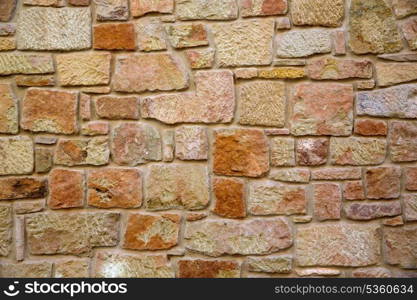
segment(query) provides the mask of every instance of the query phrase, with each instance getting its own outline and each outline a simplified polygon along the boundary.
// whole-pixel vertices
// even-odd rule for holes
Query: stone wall
[[[417,0],[93,0],[0,0],[0,277],[298,277],[305,276],[372,277],[417,276]]]

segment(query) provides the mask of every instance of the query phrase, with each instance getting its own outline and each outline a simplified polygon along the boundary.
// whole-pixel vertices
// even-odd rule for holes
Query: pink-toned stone
[[[241,14],[243,17],[260,16],[278,15],[287,13],[288,5],[287,0],[240,0],[241,10]]]
[[[367,168],[365,174],[366,196],[370,199],[386,199],[395,198],[399,197],[400,193],[400,186],[401,168],[397,167],[376,167],[372,168]]]
[[[404,221],[402,216],[395,216],[397,217],[387,218],[382,221],[382,223],[383,225],[388,226],[397,227],[395,226],[400,226],[404,225]]]
[[[194,69],[200,69],[209,68],[213,67],[215,56],[215,49],[213,48],[205,48],[203,49],[195,49],[187,50],[184,52],[186,56],[191,68]]]
[[[292,98],[291,97],[292,115],[290,121],[292,134],[297,135],[330,135],[343,136],[351,134],[353,122],[353,89],[352,85],[333,83],[303,83],[297,85]]]
[[[55,169],[50,173],[49,180],[49,192],[48,206],[53,209],[59,209],[81,207],[84,205],[85,184],[84,173],[83,171],[60,169]]]
[[[297,140],[296,149],[296,157],[298,165],[311,166],[326,164],[328,155],[329,147],[329,143],[328,139],[324,138],[303,138]]]
[[[385,217],[395,216],[401,214],[402,210],[401,205],[399,201],[386,201],[388,202],[365,203],[350,203],[345,206],[344,209],[347,219],[358,220],[369,220],[378,218]]]
[[[174,7],[174,0],[130,0],[130,8],[132,16],[137,17],[139,17],[149,13],[173,13]]]
[[[347,168],[324,168],[312,170],[312,179],[315,180],[348,180],[361,179],[362,174],[361,173],[361,168],[353,168],[355,167],[350,168],[346,167]]]
[[[276,29],[279,30],[286,30],[291,29],[291,22],[289,18],[287,17],[280,17],[275,20],[276,25]]]
[[[234,74],[237,80],[238,79],[249,79],[256,78],[258,75],[258,69],[256,68],[238,68],[234,70]]]
[[[345,32],[342,30],[338,30],[333,32],[333,49],[334,55],[345,55],[346,53],[346,45]]]
[[[388,132],[388,128],[387,123],[386,121],[370,119],[356,119],[355,122],[354,129],[354,133],[365,136],[386,136]]]
[[[207,217],[208,215],[208,213],[204,213],[192,212],[191,213],[187,213],[186,217],[186,221],[187,221],[191,222],[201,220]]]
[[[0,36],[13,36],[15,34],[16,30],[16,24],[12,23],[1,23],[0,26]]]
[[[246,198],[245,185],[243,180],[234,178],[213,178],[213,190],[215,197],[215,206],[213,212],[220,216],[227,218],[242,218],[246,216]]]
[[[403,196],[404,208],[404,216],[406,221],[408,222],[417,221],[417,194],[408,194]]]
[[[290,134],[290,130],[287,128],[276,128],[272,129],[265,129],[264,131],[267,136],[275,136],[284,135],[288,135]]]
[[[345,200],[361,200],[365,199],[365,195],[364,188],[362,181],[349,181],[344,184],[343,189],[343,195]]]
[[[183,126],[175,130],[175,149],[176,157],[181,160],[206,160],[208,157],[208,139],[207,130],[205,127],[197,126]]]
[[[165,26],[165,30],[168,36],[169,41],[174,48],[184,48],[202,46],[209,44],[206,28],[204,24],[200,23],[185,23],[183,24],[171,24]]]
[[[328,220],[335,220],[340,219],[341,213],[341,209],[342,201],[341,192],[339,184],[333,183],[319,183],[314,185],[314,214],[317,219],[321,221]]]
[[[407,21],[402,25],[402,29],[404,37],[407,41],[410,49],[413,50],[417,50],[417,18],[414,18]]]
[[[79,101],[79,113],[81,120],[86,121],[91,119],[91,96],[87,95],[88,94],[81,93]]]
[[[408,162],[417,161],[417,121],[410,122],[402,121],[392,121],[390,125],[390,139],[389,137],[391,161],[395,162]]]
[[[382,87],[389,86],[401,83],[405,83],[411,81],[417,80],[417,67],[415,63],[393,63],[378,62],[376,65],[376,71],[378,86]]]
[[[404,170],[405,184],[405,188],[408,190],[413,191],[417,191],[417,167],[405,167]]]
[[[329,57],[320,58],[309,61],[307,65],[307,72],[309,77],[313,79],[320,80],[337,80],[353,78],[372,78],[372,62],[368,60],[338,59]]]
[[[81,129],[81,134],[84,135],[88,136],[107,135],[109,132],[109,123],[104,121],[93,121],[83,124],[83,125]]]
[[[310,180],[310,170],[307,168],[291,168],[285,169],[281,168],[276,170],[272,170],[269,177],[270,178],[277,181],[289,182],[300,183],[308,183]]]
[[[94,102],[96,112],[99,117],[107,119],[131,119],[135,120],[139,119],[139,98],[134,96],[124,97],[106,96],[97,98]]]
[[[392,275],[391,271],[385,268],[381,267],[370,267],[368,268],[359,268],[352,271],[352,277],[357,278],[390,278],[393,276]]]
[[[393,265],[398,265],[403,268],[412,269],[417,268],[417,257],[415,254],[415,246],[417,242],[417,225],[406,225],[401,227],[383,227],[383,233],[384,239],[383,246],[384,256],[386,263]]]

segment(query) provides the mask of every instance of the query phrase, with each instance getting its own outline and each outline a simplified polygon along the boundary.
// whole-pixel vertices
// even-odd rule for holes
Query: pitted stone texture
[[[29,137],[23,136],[18,137],[1,137],[0,140],[0,175],[7,175],[28,174],[32,172],[34,167],[33,146],[33,142]]]
[[[43,199],[39,200],[35,200],[19,201],[14,203],[14,212],[17,214],[25,214],[37,212],[44,210],[46,201]]]
[[[169,41],[174,48],[183,48],[200,46],[209,45],[206,28],[204,24],[200,23],[194,23],[188,24],[180,24],[166,25],[165,30],[168,36]]]
[[[110,79],[110,73],[111,53],[96,53],[75,53],[58,55],[56,59],[57,63],[58,77],[62,86],[84,86],[108,84]]]
[[[80,207],[84,205],[85,184],[84,173],[83,171],[74,170],[58,169],[54,169],[51,173],[49,179],[49,195],[48,206],[53,209],[58,209]]]
[[[402,26],[403,35],[407,41],[408,45],[411,50],[417,50],[417,18],[414,18],[409,20],[405,23]]]
[[[223,67],[232,66],[263,65],[269,65],[272,61],[272,47],[274,31],[274,22],[270,19],[260,19],[254,20],[237,21],[232,23],[222,24],[212,24],[211,26],[217,50],[217,57],[219,65]]]
[[[37,87],[54,86],[55,84],[55,80],[54,75],[17,75],[15,78],[16,81],[16,85],[20,87]]]
[[[382,163],[385,161],[387,144],[385,139],[368,138],[350,137],[345,138],[331,138],[330,143],[331,163],[335,165],[377,165]]]
[[[365,199],[365,194],[364,187],[362,181],[349,181],[344,184],[343,193],[343,195],[345,200],[361,200]]]
[[[292,244],[293,237],[287,220],[281,217],[266,219],[255,219],[242,221],[208,220],[192,222],[187,224],[184,237],[186,248],[191,251],[195,251],[205,255],[217,257],[223,255],[258,255],[272,253],[290,247]]]
[[[46,6],[57,7],[61,7],[65,6],[65,1],[63,0],[25,0],[22,2],[26,5],[33,6]]]
[[[257,177],[263,176],[269,169],[269,152],[267,139],[263,131],[255,129],[222,129],[214,131],[214,136],[215,140],[214,144],[213,165],[213,170],[215,174],[222,175],[238,176]]]
[[[338,59],[328,57],[324,58],[320,58],[309,61],[307,65],[307,73],[311,79],[322,80],[337,80],[355,78],[372,78],[372,62],[369,60]]]
[[[31,254],[70,254],[79,255],[91,252],[93,247],[115,246],[118,242],[119,219],[120,213],[102,213],[96,212],[94,213],[69,213],[65,214],[59,213],[40,213],[28,216],[26,219],[26,230],[29,249]]]
[[[53,157],[53,151],[52,149],[44,148],[36,148],[35,151],[35,169],[36,173],[45,173],[49,172],[52,167],[53,163],[52,159]]]
[[[378,53],[391,53],[400,51],[403,48],[400,34],[391,9],[388,5],[385,0],[352,0],[350,11],[350,25],[349,34],[350,38],[349,43],[351,49],[355,54]]]
[[[291,168],[285,169],[281,168],[277,170],[272,170],[269,177],[270,178],[277,181],[289,182],[300,183],[308,183],[310,179],[310,170],[306,168]]]
[[[38,262],[32,261],[34,262],[14,263],[8,263],[0,264],[0,276],[4,278],[50,278],[52,275],[52,263],[48,262]]]
[[[238,16],[238,8],[236,0],[176,0],[176,13],[177,17],[181,20],[194,20],[198,19],[217,20],[225,20],[236,19]]]
[[[0,4],[0,22],[7,22],[11,20],[14,15],[14,12],[17,4],[17,0],[2,0]]]
[[[307,210],[307,197],[305,187],[301,186],[295,186],[285,185],[272,181],[267,180],[263,181],[258,181],[251,183],[249,187],[248,206],[248,211],[253,215],[282,215],[305,214]]]
[[[331,53],[331,35],[329,31],[318,29],[308,29],[306,30],[296,30],[290,31],[286,33],[279,34],[276,41],[277,47],[277,56],[283,58],[287,58],[306,57],[314,54]]]
[[[370,267],[368,268],[358,268],[352,271],[352,277],[357,278],[388,278],[392,277],[392,275],[391,271],[385,268],[379,267]]]
[[[156,128],[148,124],[130,123],[123,123],[113,129],[111,147],[112,157],[116,164],[134,166],[139,164],[143,164],[149,161],[160,161],[162,158],[162,148],[160,134]]]
[[[212,71],[198,71],[194,77],[196,88],[196,93],[187,92],[176,94],[169,94],[144,98],[141,103],[141,109],[142,117],[156,119],[164,123],[170,124],[183,123],[228,123],[233,119],[235,104],[235,98],[233,72],[227,70],[216,70]]]
[[[292,134],[297,135],[322,135],[345,136],[350,135],[352,131],[353,121],[353,89],[352,85],[333,83],[303,83],[296,86],[294,93],[291,100],[292,114],[290,121]]]
[[[341,25],[344,17],[345,4],[345,0],[291,0],[291,14],[292,20],[295,25],[309,25],[318,26],[337,27]]]
[[[208,157],[208,141],[207,130],[205,127],[197,126],[183,126],[176,129],[175,132],[175,149],[176,157],[181,160],[206,160]]]
[[[285,123],[286,102],[285,87],[284,83],[275,81],[256,81],[252,82],[244,83],[240,85],[240,112],[239,123],[246,125],[255,125],[281,127],[284,127]]]
[[[248,257],[246,261],[248,266],[249,271],[253,272],[274,273],[279,273],[281,274],[290,273],[292,269],[292,256],[288,255],[274,255],[276,256],[258,257]]]
[[[117,20],[124,21],[128,19],[129,15],[129,11],[128,0],[93,0],[96,6],[96,19],[99,21],[112,21]]]
[[[18,133],[18,109],[17,100],[10,84],[0,84],[0,133],[10,133],[14,134]]]
[[[113,80],[113,87],[116,91],[125,92],[163,91],[178,90],[188,87],[189,79],[184,67],[178,59],[170,54],[164,53],[152,54],[133,54],[118,56],[116,60],[115,72]]]
[[[406,189],[412,191],[417,191],[417,167],[406,167],[405,169],[404,167],[405,186]]]
[[[41,198],[46,196],[47,190],[47,182],[44,178],[30,177],[12,177],[10,178],[0,178],[0,200],[9,200],[29,198]]]
[[[162,27],[161,21],[155,18],[147,19],[139,20],[136,24],[136,30],[137,36],[138,46],[141,51],[147,51],[166,50],[167,46],[165,39],[163,25]]]
[[[241,9],[241,13],[242,17],[260,16],[264,16],[277,15],[286,14],[288,9],[288,5],[287,0],[240,0]]]
[[[170,265],[166,256],[162,255],[155,255],[141,254],[136,255],[110,252],[100,252],[96,255],[95,262],[95,267],[93,273],[94,277],[109,278],[171,278],[175,277],[175,273]]]
[[[362,175],[361,172],[361,168],[350,168],[347,167],[343,168],[326,168],[316,169],[312,171],[311,178],[314,180],[346,180],[361,179]]]
[[[408,122],[402,121],[393,121],[390,125],[390,137],[389,141],[390,145],[390,152],[391,160],[395,162],[406,162],[417,161],[417,121]]]
[[[12,240],[12,207],[9,205],[0,205],[0,256],[8,256],[9,253]]]
[[[295,166],[295,142],[294,138],[290,137],[273,137],[270,141],[270,160],[271,166],[277,167],[278,166]]]
[[[213,212],[218,215],[227,218],[242,218],[246,216],[246,199],[245,184],[243,180],[234,178],[222,178],[218,177],[213,179],[213,191],[215,198],[215,206]]]
[[[368,119],[356,119],[355,122],[354,132],[357,134],[365,136],[386,136],[388,132],[387,121]]]
[[[367,92],[358,92],[356,99],[356,110],[358,115],[363,115],[398,118],[417,118],[417,108],[415,105],[417,89],[417,84],[409,84]]]
[[[365,176],[366,192],[367,198],[374,199],[386,199],[395,198],[399,197],[400,193],[400,186],[401,168],[397,167],[376,167],[372,168],[368,168],[366,171]]]
[[[206,167],[201,165],[177,164],[159,164],[150,166],[148,175],[145,181],[146,199],[146,208],[152,210],[162,210],[178,208],[184,208],[189,210],[193,210],[205,208],[209,202],[208,172]]]
[[[409,194],[403,196],[404,208],[404,212],[405,220],[408,222],[417,221],[417,195],[415,194]]]
[[[379,86],[389,86],[410,81],[417,80],[417,63],[377,63],[376,66],[377,81]]]
[[[313,185],[314,187],[314,214],[316,218],[320,221],[331,220],[336,220],[340,219],[341,215],[341,209],[342,201],[341,190],[339,184],[333,183],[318,183]]]
[[[327,138],[303,138],[297,140],[296,149],[296,157],[298,165],[311,166],[321,165],[326,163],[328,155],[329,147],[329,142]]]
[[[385,261],[389,264],[394,265],[398,265],[403,268],[410,269],[417,269],[417,258],[416,249],[415,245],[417,244],[417,226],[413,225],[406,225],[403,227],[384,227],[383,230],[384,239],[383,248]]]
[[[96,112],[99,117],[107,119],[115,119],[113,120],[122,119],[130,119],[135,120],[139,119],[139,98],[134,96],[124,97],[106,96],[95,99],[94,103]]]
[[[13,36],[15,34],[16,30],[16,24],[12,23],[1,23],[0,26],[0,36]]]
[[[402,211],[401,205],[399,201],[386,201],[388,202],[370,203],[351,203],[346,205],[344,209],[347,218],[354,220],[369,220],[378,218],[385,217],[400,215]]]
[[[68,260],[56,262],[54,265],[55,269],[55,278],[84,278],[89,277],[89,261],[86,259],[76,259],[72,260]]]
[[[412,14],[417,14],[417,3],[413,0],[393,0],[392,3],[393,8],[394,12],[397,17],[402,18]]]
[[[122,23],[118,24],[101,24],[93,26],[94,38],[94,49],[117,50],[134,50],[136,46],[135,40],[135,36],[134,25],[129,23]]]
[[[81,129],[81,134],[84,135],[88,136],[107,135],[109,132],[109,123],[104,121],[93,121],[83,124],[83,125]]]
[[[26,93],[24,97],[21,124],[23,129],[35,132],[46,132],[60,134],[75,134],[78,130],[77,118],[78,96],[78,92],[32,88],[30,88]]]
[[[189,63],[191,68],[194,69],[201,69],[210,68],[212,67],[214,63],[215,55],[216,50],[213,48],[205,48],[201,49],[195,49],[187,50],[184,52]]]
[[[56,148],[54,159],[55,164],[70,166],[93,165],[97,166],[107,164],[109,160],[110,153],[108,145],[108,137],[96,137],[89,139],[60,139]]]
[[[144,15],[148,13],[172,13],[174,9],[174,0],[130,0],[131,14],[135,17],[139,17]]]
[[[313,225],[298,228],[296,248],[295,252],[300,266],[343,266],[354,267],[372,265],[379,261],[380,249],[379,251],[381,237],[377,227],[372,225],[354,224],[340,223],[342,224],[322,225]]]
[[[32,54],[10,53],[0,53],[0,75],[21,74],[37,74],[52,73],[54,72],[54,68],[52,56],[48,54]]]
[[[240,263],[230,260],[213,260],[191,259],[183,259],[178,261],[178,277],[181,278],[240,278]]]
[[[89,206],[101,208],[136,208],[141,206],[142,202],[142,178],[140,173],[137,169],[121,168],[106,168],[88,172],[88,202]]]
[[[38,7],[22,10],[20,12],[18,23],[18,50],[60,50],[65,51],[86,49],[91,47],[91,13],[90,8],[53,8]]]
[[[140,250],[156,250],[169,249],[177,245],[179,236],[180,223],[181,219],[180,215],[174,214],[150,215],[152,214],[130,214],[129,216],[126,230],[124,234],[124,242],[123,247],[127,249]]]

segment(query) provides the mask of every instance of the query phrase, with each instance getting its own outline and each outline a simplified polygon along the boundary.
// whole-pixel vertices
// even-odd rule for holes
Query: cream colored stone
[[[0,157],[2,158],[0,161],[0,175],[28,174],[32,172],[34,167],[33,142],[29,137],[23,136],[17,137],[9,137],[11,138],[3,137],[0,138]]]

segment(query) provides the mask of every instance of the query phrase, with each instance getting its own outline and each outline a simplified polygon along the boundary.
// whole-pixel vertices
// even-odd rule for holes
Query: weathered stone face
[[[165,26],[165,30],[168,36],[169,41],[174,48],[184,48],[208,45],[209,43],[206,29],[204,24],[200,23],[192,23],[190,24],[168,25]]]
[[[410,49],[413,50],[417,50],[417,18],[414,18],[407,21],[407,22],[402,25],[402,29],[405,39],[406,39]]]
[[[151,13],[172,13],[174,8],[174,0],[156,0],[158,1],[152,0],[130,0],[131,14],[136,17],[146,15],[144,14]]]
[[[10,52],[12,53],[0,53],[0,75],[21,74],[39,74],[50,73],[54,72],[54,68],[52,56],[47,54],[26,54],[16,53]]]
[[[415,63],[376,63],[376,71],[378,83],[379,86],[388,86],[400,83],[416,80],[417,78],[417,67]]]
[[[291,12],[292,20],[295,25],[315,25],[333,27],[337,27],[341,25],[344,17],[345,0],[292,0],[291,3]]]
[[[384,227],[383,230],[384,241],[383,246],[384,256],[386,263],[393,265],[398,265],[403,268],[411,269],[415,269],[417,266],[417,262],[415,252],[415,246],[417,242],[417,227],[413,225],[405,225],[404,227],[400,227],[396,228],[392,227]]]
[[[409,162],[417,160],[417,122],[394,121],[391,123],[390,134],[390,141],[389,139],[390,148],[391,160],[395,162]]]
[[[350,138],[331,138],[330,143],[331,163],[335,165],[377,165],[384,162],[386,154],[386,140],[382,139],[349,137]]]
[[[293,168],[283,169],[281,168],[277,170],[272,170],[269,177],[274,180],[286,182],[303,183],[308,183],[310,179],[310,170],[306,168]]]
[[[175,150],[177,158],[183,160],[206,160],[208,157],[208,140],[207,131],[204,127],[196,126],[184,126],[175,130]]]
[[[17,101],[10,84],[0,84],[0,133],[11,133],[16,134],[18,131],[18,110]]]
[[[355,125],[354,132],[357,134],[365,136],[386,136],[388,132],[387,122],[381,120],[365,119],[360,119],[355,121]]]
[[[0,21],[3,22],[7,22],[13,17],[17,2],[17,0],[5,0],[1,2],[0,7]]]
[[[339,184],[331,183],[318,183],[314,185],[314,214],[316,218],[320,221],[329,220],[335,220],[340,219],[341,215],[341,209],[342,201],[341,192]]]
[[[298,259],[298,264],[301,266],[364,266],[375,264],[379,259],[380,251],[379,249],[380,237],[377,227],[370,225],[341,223],[336,225],[312,225],[298,229],[297,234],[296,254]]]
[[[366,192],[367,198],[374,199],[384,199],[395,198],[399,197],[400,193],[400,183],[401,169],[398,167],[376,167],[372,168],[367,168],[365,175]]]
[[[55,268],[55,277],[58,278],[74,278],[89,277],[89,264],[88,260],[83,259],[80,259],[76,260],[70,260],[60,261],[54,264]]]
[[[139,97],[120,97],[108,96],[104,96],[98,98],[94,101],[95,109],[98,116],[105,119],[131,119],[135,120],[139,119]]]
[[[272,166],[295,166],[295,141],[293,138],[285,137],[273,137],[270,142],[270,162]]]
[[[371,267],[367,268],[358,268],[352,271],[352,277],[357,278],[387,278],[392,277],[391,273],[388,269],[379,267]]]
[[[47,189],[46,185],[47,181],[43,178],[29,177],[16,177],[12,178],[0,178],[0,200],[8,200],[30,198],[40,198],[46,196]]]
[[[17,137],[4,137],[0,138],[0,157],[2,158],[0,161],[0,175],[9,175],[28,174],[32,172],[34,167],[33,148],[33,144],[32,140],[28,137],[22,136]]]
[[[417,195],[411,194],[409,195],[405,195],[403,196],[404,208],[404,213],[406,221],[410,222],[415,221],[417,221]]]
[[[0,205],[0,256],[8,256],[9,253],[12,240],[12,207],[9,205]]]
[[[238,16],[238,9],[237,4],[235,0],[176,0],[176,14],[180,20],[194,20],[198,19],[217,20],[223,20],[236,19]]]
[[[118,20],[123,21],[128,19],[129,15],[129,11],[128,0],[93,0],[96,6],[96,19],[99,21],[111,21]]]
[[[244,181],[240,179],[230,178],[222,178],[218,177],[213,179],[213,190],[215,198],[215,206],[213,211],[218,215],[227,218],[244,218],[246,215],[246,197],[245,186]]]
[[[288,5],[287,0],[244,0],[240,1],[241,7],[241,13],[243,17],[260,16],[279,15],[287,13]]]
[[[254,272],[275,273],[279,273],[283,274],[286,273],[290,273],[292,269],[292,256],[288,255],[273,255],[275,256],[259,257],[250,257],[246,260],[248,267],[249,271]]]
[[[311,179],[316,180],[346,180],[361,179],[362,174],[361,173],[361,168],[350,168],[347,167],[343,168],[325,168],[313,170],[311,173]]]
[[[319,58],[314,60],[310,60],[307,66],[307,72],[310,78],[318,80],[326,80],[328,79],[337,80],[353,78],[372,78],[372,62],[368,60],[337,59],[328,57],[323,58]]]
[[[179,278],[240,278],[240,265],[237,261],[215,260],[205,260],[199,259],[187,260],[186,259],[178,261],[178,272]]]
[[[402,18],[407,16],[413,14],[417,13],[417,3],[414,2],[416,1],[410,0],[393,0],[392,3],[393,9],[396,16]]]
[[[215,49],[211,48],[205,48],[203,49],[196,49],[186,50],[185,53],[186,56],[191,68],[194,69],[201,69],[210,68],[213,66],[215,57]]]
[[[136,28],[138,46],[141,51],[147,51],[163,50],[167,48],[167,45],[165,40],[163,27],[161,23],[158,19],[144,19],[140,20],[136,23],[135,30]]]
[[[52,275],[52,263],[48,262],[30,262],[26,263],[18,263],[20,264],[12,263],[6,263],[0,265],[0,274],[5,278],[50,278]]]
[[[393,216],[399,215],[402,211],[400,201],[388,201],[390,202],[370,203],[352,203],[345,206],[344,210],[346,214],[347,218],[354,220],[369,220],[377,218]]]
[[[404,167],[405,186],[406,189],[412,191],[417,191],[417,167],[406,167],[405,169]]]
[[[133,24],[125,24],[122,23],[118,24],[105,24],[95,25],[93,28],[94,40],[93,45],[94,49],[117,50],[134,50],[136,46],[135,43],[135,33]]]
[[[283,218],[277,217],[272,219],[256,219],[244,221],[238,221],[208,220],[192,222],[187,224],[185,232],[185,244],[187,249],[215,257],[226,254],[231,255],[239,254],[241,255],[266,254],[276,252],[281,249],[289,248],[292,244],[292,234],[288,222]],[[221,236],[218,232],[222,232]]]
[[[85,183],[84,176],[84,172],[80,171],[61,169],[54,169],[51,173],[49,179],[49,195],[48,206],[53,209],[71,208],[78,207],[82,207],[84,204],[84,195],[85,191],[84,184]]]
[[[349,181],[344,184],[343,193],[344,199],[347,200],[361,200],[365,199],[365,195],[364,188],[362,181]]]
[[[305,138],[297,140],[296,151],[296,159],[298,165],[321,165],[326,163],[328,155],[329,143],[328,139],[324,138],[319,138],[315,139],[311,138]]]

